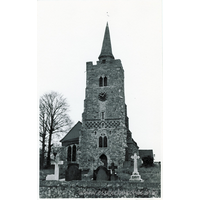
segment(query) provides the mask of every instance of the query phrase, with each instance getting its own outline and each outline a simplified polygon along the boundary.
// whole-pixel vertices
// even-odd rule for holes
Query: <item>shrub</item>
[[[42,171],[40,171],[40,178],[39,176],[40,180],[45,180],[46,178],[46,174]]]
[[[153,166],[153,157],[149,156],[144,157],[142,158],[143,164],[141,165],[145,167],[149,167]]]

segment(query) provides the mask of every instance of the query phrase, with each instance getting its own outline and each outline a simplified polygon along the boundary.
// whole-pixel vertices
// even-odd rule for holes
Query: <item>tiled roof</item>
[[[81,130],[82,124],[79,120],[75,126],[74,124],[74,127],[65,135],[63,139],[60,140],[61,143],[62,141],[62,143],[67,141],[71,141],[75,139],[79,138],[79,131]]]

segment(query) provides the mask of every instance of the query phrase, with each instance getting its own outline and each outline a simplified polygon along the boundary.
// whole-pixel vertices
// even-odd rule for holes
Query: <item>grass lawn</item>
[[[52,166],[48,169],[40,169],[40,179],[41,179],[45,180],[47,175],[54,174],[54,165]],[[60,168],[59,171],[59,179],[61,179],[65,178],[65,170],[62,168]]]
[[[47,174],[54,174],[54,165],[49,169],[44,169],[40,170],[40,198],[123,198],[134,198],[132,197],[139,198],[160,198],[161,194],[160,184],[161,180],[161,173],[160,166],[155,164],[154,166],[145,168],[146,167],[139,167],[138,170],[141,177],[145,182],[135,183],[129,181],[131,175],[133,171],[133,167],[129,168],[124,168],[116,170],[119,180],[115,181],[104,181],[100,182],[96,181],[70,181],[72,182],[66,181],[41,181],[46,179]],[[120,191],[121,193],[115,194],[114,196],[104,195],[105,191],[109,193]],[[64,179],[64,169],[60,169],[61,174],[60,175],[60,179]],[[98,195],[100,191],[103,195]],[[122,196],[122,192],[125,192]]]
[[[145,181],[149,182],[153,182],[160,183],[161,181],[161,169],[159,165],[155,164],[151,167],[139,167],[138,169],[139,173],[141,176],[141,178]],[[117,174],[120,179],[120,180],[127,181],[129,180],[131,175],[133,171],[133,167],[129,167],[131,168],[123,168],[119,170],[117,170]]]
[[[152,182],[156,182],[160,183],[161,181],[161,170],[160,166],[159,166],[155,164],[154,166],[145,168],[146,167],[141,167],[138,169],[139,173],[140,174],[142,179],[145,181]]]
[[[140,175],[143,180],[149,182],[153,182],[160,183],[161,181],[161,170],[159,165],[155,164],[151,167],[139,167],[138,170]],[[125,181],[129,181],[131,175],[133,171],[133,167],[129,168],[123,168],[119,170],[116,170],[118,176],[120,180]],[[50,174],[54,174],[54,166],[52,166],[48,169],[41,169],[40,172],[40,179],[45,180],[47,175]],[[65,170],[62,168],[60,168],[60,173],[59,178],[61,179],[65,178]]]

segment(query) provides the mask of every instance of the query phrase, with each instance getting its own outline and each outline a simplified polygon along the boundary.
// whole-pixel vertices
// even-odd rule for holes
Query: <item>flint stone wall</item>
[[[41,181],[40,184],[40,189],[39,194],[40,198],[100,198],[104,197],[111,198],[111,197],[116,198],[120,198],[125,197],[123,198],[143,197],[150,198],[154,197],[158,198],[162,196],[161,195],[160,183],[137,183],[126,181],[103,181],[99,182],[89,181],[67,181],[69,182],[63,181],[65,182],[57,181]]]
[[[84,102],[84,111],[82,115],[82,129],[79,138],[79,150],[77,150],[77,162],[79,163],[80,169],[92,168],[96,168],[101,165],[99,157],[103,154],[105,154],[107,158],[108,165],[109,167],[112,162],[120,168],[123,167],[123,163],[126,159],[130,161],[130,156],[133,155],[133,151],[137,151],[137,146],[127,144],[128,128],[128,123],[127,110],[125,102],[124,87],[124,71],[120,60],[113,60],[103,64],[98,61],[96,66],[91,62],[87,62],[87,67],[86,94]],[[99,148],[98,142],[100,136],[107,136],[107,147]],[[101,87],[99,85],[99,78],[107,76],[107,86]],[[107,96],[107,101],[99,101],[98,96],[102,92],[106,92]],[[104,112],[104,118],[102,119],[101,113]],[[128,158],[125,157],[128,152]],[[131,132],[129,136],[131,138]]]

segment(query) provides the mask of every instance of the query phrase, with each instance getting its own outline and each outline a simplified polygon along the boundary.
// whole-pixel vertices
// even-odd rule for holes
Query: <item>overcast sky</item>
[[[130,129],[133,138],[141,149],[153,149],[155,156],[155,160],[161,160],[162,155],[161,151],[162,147],[162,51],[162,13],[161,0],[125,0],[121,1],[115,0],[90,0],[78,1],[67,0],[65,1],[38,1],[38,8],[37,10],[38,20],[38,93],[39,97],[47,92],[56,91],[62,94],[66,97],[70,107],[70,115],[73,122],[82,121],[83,105],[85,96],[86,78],[86,62],[91,61],[95,64],[100,53],[106,24],[108,20],[113,54],[116,59],[121,59],[125,74],[125,97]]]

